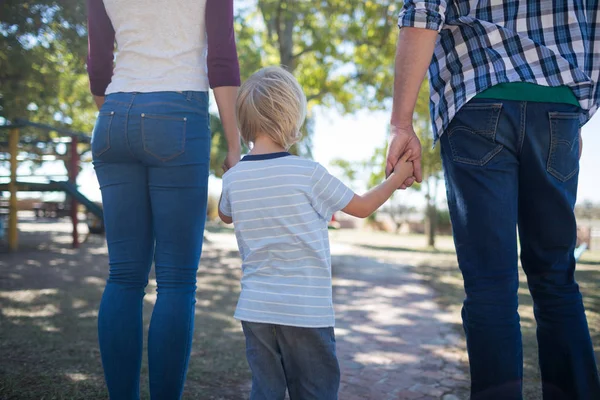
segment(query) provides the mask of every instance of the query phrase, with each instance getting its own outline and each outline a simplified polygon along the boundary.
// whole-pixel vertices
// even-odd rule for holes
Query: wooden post
[[[69,164],[69,182],[76,186],[77,179],[79,166],[79,155],[77,150],[78,140],[77,136],[73,135],[71,138],[71,144]],[[70,203],[71,203],[71,207],[70,211],[73,228],[73,248],[79,248],[78,220],[78,203],[74,196],[71,196]]]
[[[10,166],[10,173],[9,190],[10,194],[9,209],[8,240],[10,251],[16,251],[18,248],[18,227],[17,223],[18,219],[17,212],[18,214],[17,195],[17,163],[19,135],[19,128],[14,128],[9,131],[9,142]]]

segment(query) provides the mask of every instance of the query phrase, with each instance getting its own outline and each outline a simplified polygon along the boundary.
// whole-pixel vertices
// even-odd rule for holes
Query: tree
[[[312,125],[312,109],[316,106],[333,107],[344,113],[352,112],[360,108],[376,109],[383,107],[391,95],[392,69],[397,32],[396,23],[398,4],[387,0],[334,0],[312,1],[282,0],[255,0],[239,11],[236,21],[236,31],[243,79],[263,65],[282,65],[295,75],[307,95],[309,112],[303,141],[293,151],[310,156]]]
[[[57,1],[45,0],[33,2],[26,1],[6,0],[0,7],[2,18],[0,25],[0,116],[6,119],[25,118],[42,122],[54,122],[54,113],[47,112],[54,110],[60,113],[61,105],[69,103],[60,96],[61,81],[68,79],[74,80],[85,75],[85,57],[87,49],[87,41],[85,23],[85,4],[83,0],[73,0]]]

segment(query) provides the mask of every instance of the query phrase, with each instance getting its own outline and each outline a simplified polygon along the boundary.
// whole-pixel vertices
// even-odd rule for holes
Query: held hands
[[[407,161],[410,161],[414,168],[414,172],[405,179],[398,187],[400,189],[405,189],[411,186],[415,182],[422,182],[421,159],[421,144],[411,125],[404,127],[391,125],[390,140],[389,139],[386,167],[386,177],[389,177],[392,172],[396,169],[397,165],[403,165],[399,163],[406,155],[410,151]]]
[[[396,187],[400,187],[402,185],[409,179],[413,178],[414,170],[414,161],[409,161],[412,156],[412,150],[407,150],[404,154],[400,160],[398,160],[393,170],[389,176],[388,179],[394,180],[396,184]]]

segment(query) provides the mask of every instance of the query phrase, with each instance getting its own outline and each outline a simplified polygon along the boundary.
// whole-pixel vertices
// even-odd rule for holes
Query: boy
[[[335,212],[341,210],[351,215],[363,218],[374,213],[413,172],[408,153],[387,180],[363,196],[356,195],[318,163],[291,155],[286,151],[301,137],[300,130],[306,116],[306,99],[300,86],[290,73],[278,67],[269,67],[258,71],[241,86],[236,106],[238,124],[243,138],[252,148],[251,152],[223,176],[223,190],[218,214],[225,223],[233,222],[243,265],[242,289],[234,318],[241,320],[246,339],[248,361],[253,375],[251,400],[283,400],[287,389],[291,400],[337,400],[340,376],[335,346],[330,255],[327,224]]]

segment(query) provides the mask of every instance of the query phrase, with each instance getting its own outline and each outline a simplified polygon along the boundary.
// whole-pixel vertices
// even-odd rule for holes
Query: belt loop
[[[187,91],[186,94],[186,100],[188,101],[192,100],[193,96],[193,91]]]

